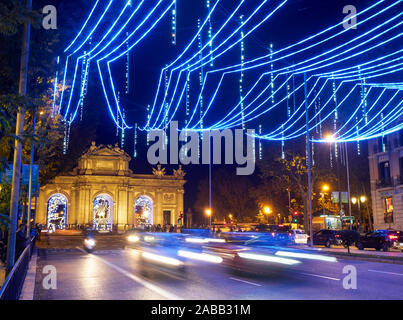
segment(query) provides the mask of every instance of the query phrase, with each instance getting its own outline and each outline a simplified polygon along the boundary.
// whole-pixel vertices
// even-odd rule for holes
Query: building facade
[[[374,229],[384,229],[391,228],[399,230],[403,230],[403,130],[377,139],[369,141],[369,157],[372,201],[374,221]]]
[[[63,229],[78,225],[90,225],[94,228],[101,230],[124,229],[130,226],[153,225],[179,225],[183,224],[184,178],[185,174],[180,167],[170,175],[165,175],[165,170],[160,166],[153,170],[153,174],[134,174],[129,168],[130,156],[117,146],[96,146],[94,141],[90,148],[78,161],[78,166],[70,173],[58,176],[50,183],[41,187],[38,201],[37,216],[37,222],[55,229]]]

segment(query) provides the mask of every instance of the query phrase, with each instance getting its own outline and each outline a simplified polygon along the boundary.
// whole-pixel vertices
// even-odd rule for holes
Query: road
[[[148,268],[146,273],[142,272],[137,251],[132,249],[117,249],[99,250],[89,254],[78,248],[73,249],[39,249],[36,261],[36,279],[32,298],[36,300],[68,300],[100,299],[113,300],[117,299],[132,300],[180,299],[195,300],[204,299],[208,300],[223,299],[236,300],[259,299],[331,299],[403,299],[403,266],[401,265],[340,259],[336,262],[329,262],[306,260],[301,264],[274,269],[264,276],[237,273],[221,265],[201,263],[192,264],[181,274],[157,270],[152,267]],[[357,269],[357,289],[343,289],[343,268],[348,265]],[[55,266],[57,273],[57,289],[44,289],[43,282],[45,276],[44,269],[48,265]]]

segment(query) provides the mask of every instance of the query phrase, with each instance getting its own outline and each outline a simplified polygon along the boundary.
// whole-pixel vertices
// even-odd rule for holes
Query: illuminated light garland
[[[348,57],[349,58],[340,59],[339,62],[360,54],[367,52],[372,49],[383,45],[384,44],[393,40],[400,36],[400,35],[393,37],[390,39],[384,41],[374,46],[369,49],[364,50],[360,52]],[[369,39],[370,40],[365,41],[365,43],[375,38],[379,37],[379,34],[373,38]],[[371,32],[378,28],[379,26],[374,29],[371,30]],[[309,66],[317,65],[319,63],[313,63],[315,64]],[[359,46],[353,47],[355,48],[362,45],[362,44],[357,45]],[[391,18],[393,19],[387,20],[390,21],[396,18]],[[346,51],[350,51],[353,49],[350,49]],[[395,26],[391,28],[395,28],[397,26]],[[389,28],[386,32],[390,30]],[[329,58],[325,60],[329,60],[330,58]],[[338,56],[341,54],[337,54],[339,55],[335,55]],[[382,34],[385,33],[384,31]],[[330,51],[334,51],[334,48],[333,50]],[[385,21],[384,25],[386,23]],[[311,60],[313,59],[308,59]],[[297,63],[300,64],[302,63]],[[327,64],[330,65],[332,64]],[[333,58],[332,56],[333,59],[335,56]],[[334,62],[333,63],[334,65]]]
[[[335,89],[336,87],[336,83],[334,77],[334,75],[332,81],[333,98],[335,105],[334,113],[333,128],[334,132],[338,131],[337,130],[337,126],[339,118],[338,107],[337,94]],[[334,150],[335,154],[334,153],[336,162],[338,159],[338,149],[337,142],[335,142],[335,146]]]
[[[119,127],[120,129],[119,124],[119,120],[120,122],[119,118],[119,114],[117,110],[116,119],[116,127],[117,131],[116,132],[116,136],[119,137]]]
[[[198,32],[198,40],[199,56],[199,60],[202,61],[203,59],[203,54],[202,50],[203,46],[202,32]],[[203,95],[201,95],[200,98],[200,129],[203,129]],[[203,87],[204,79],[204,75],[203,64],[201,64],[200,67],[199,76],[199,80],[201,88]],[[198,20],[198,24],[197,26],[200,31],[201,29],[201,22],[199,18]],[[201,135],[201,139],[203,140],[203,132]]]
[[[362,51],[351,56],[348,57],[356,56],[360,54],[362,54],[369,51],[370,50],[377,47],[381,46],[386,43],[391,41],[397,38],[399,36],[396,36],[392,38],[384,41],[383,42],[376,45],[368,49]],[[346,59],[345,57],[344,59],[341,59],[337,62],[339,62]],[[329,59],[328,57],[327,61]],[[375,37],[377,37],[376,35]],[[371,38],[370,40],[372,40]],[[366,42],[368,42],[367,40]],[[340,55],[339,53],[338,55]],[[310,60],[312,60],[311,58]]]
[[[134,128],[134,145],[133,158],[137,158],[137,145],[138,139],[137,126],[138,128],[137,123],[135,123]]]
[[[291,115],[291,110],[289,101],[290,99],[290,92],[289,94],[290,90],[289,80],[287,77],[286,84],[286,94],[287,98],[286,103],[287,115],[288,119]],[[288,72],[287,75],[288,77]],[[295,100],[294,101],[295,103]]]
[[[291,53],[287,54],[275,59],[274,61],[279,61],[292,56],[298,54],[315,47],[319,46],[328,41],[350,30],[345,29],[325,39]],[[273,55],[276,55],[280,53],[295,47],[326,33],[331,30],[341,26],[344,22],[339,23],[319,32],[312,36],[306,38],[300,41],[289,46],[274,52]],[[357,22],[357,27],[365,23],[392,8],[401,2],[398,0],[393,3],[387,7],[380,10],[378,9],[375,14],[365,19],[362,19]],[[367,8],[352,16],[351,19],[359,16],[374,8],[384,2],[386,0],[380,0],[373,5]],[[246,62],[246,64],[251,64],[260,60],[266,60],[271,55],[269,54]],[[214,70],[214,72],[220,72],[232,69],[233,68],[239,67],[239,63],[238,65],[230,66]],[[249,68],[254,68],[258,66],[266,65],[271,62],[263,62],[265,63],[260,63]],[[323,56],[331,52],[326,52],[319,56]],[[311,59],[306,61],[311,61]],[[351,43],[351,41],[348,42]]]
[[[300,129],[301,131],[305,130],[304,127],[304,126]],[[275,140],[277,139],[269,138]],[[329,102],[328,100],[327,104]],[[328,117],[327,115],[326,118]],[[266,136],[265,138],[267,138]],[[293,138],[295,138],[294,136]],[[350,93],[351,95],[351,92]],[[330,114],[329,113],[329,115],[330,115]],[[322,119],[322,121],[323,121],[323,120]],[[291,137],[290,136],[290,138],[291,138]]]
[[[212,58],[210,63],[210,67],[213,67],[214,65],[213,52],[213,48],[212,31],[212,24],[210,10],[210,0],[206,0],[206,6],[208,10],[208,22],[209,26],[208,31],[209,44],[210,48],[210,54]]]
[[[115,26],[124,12],[128,6],[130,2],[130,1],[126,3],[126,4],[119,16],[114,23],[107,33],[104,36],[101,41],[97,43],[94,47],[87,55],[93,53],[98,47],[105,39]],[[69,104],[66,111],[65,116],[66,117],[70,106],[71,98],[72,94],[74,90],[75,79],[77,70],[77,66],[80,59],[82,59],[86,56],[84,54],[77,59],[76,64],[76,68],[73,79],[73,83],[72,88],[70,92],[70,95]],[[112,39],[108,44],[104,46],[101,50],[93,55],[90,59],[94,58],[109,46],[110,44],[114,39]],[[65,71],[63,82],[63,88],[66,78],[68,64],[68,61],[69,57],[73,54],[70,54],[67,58],[66,60]],[[107,10],[106,10],[98,21],[97,24],[91,32],[90,34],[92,34],[99,24],[103,18]],[[130,20],[137,11],[142,4],[144,0],[143,0],[135,10],[132,15],[129,19]],[[121,32],[129,21],[128,20],[124,26],[123,26],[115,37]],[[63,102],[63,96],[64,90],[62,93],[62,98],[60,102],[61,106]],[[81,46],[85,43],[84,41]],[[115,120],[113,115],[112,118]],[[109,9],[109,6],[106,8]],[[74,121],[74,116],[73,119]]]
[[[332,67],[339,63],[340,63],[357,56],[361,54],[367,53],[374,48],[378,48],[390,42],[398,39],[401,35],[401,34],[378,43],[374,46],[368,49],[368,47],[358,53],[356,49],[362,48],[365,45],[371,41],[375,41],[388,32],[395,29],[401,25],[396,23],[395,26],[383,32],[379,32],[380,28],[400,17],[400,15],[398,15],[393,18],[373,29],[367,32],[362,36],[357,37],[350,41],[349,40],[350,45],[354,41],[360,41],[353,49],[345,50],[341,53],[330,55],[338,50],[342,50],[343,46],[336,47],[329,51],[325,51],[323,55],[312,56],[313,58],[303,61],[298,61],[291,66],[287,66],[286,68],[280,68],[276,70],[271,69],[270,78],[272,84],[274,79],[282,79],[278,76],[282,77],[286,74],[287,81],[281,85],[281,86],[282,90],[286,91],[286,98],[277,102],[282,103],[287,103],[287,121],[289,122],[281,123],[278,127],[278,129],[263,136],[261,131],[259,131],[259,142],[263,139],[275,140],[279,138],[283,142],[288,139],[293,139],[301,135],[298,132],[303,130],[294,128],[298,125],[297,120],[304,114],[301,109],[296,107],[298,106],[294,102],[294,112],[290,114],[291,109],[288,103],[291,96],[296,100],[296,93],[298,90],[294,83],[293,89],[290,94],[288,78],[289,70],[293,70],[292,77],[293,83],[295,80],[296,76],[304,72],[308,73],[318,71],[327,67]],[[375,135],[379,135],[380,129],[383,135],[397,129],[400,125],[394,125],[392,121],[400,114],[394,99],[393,103],[389,100],[388,105],[393,108],[393,114],[390,110],[381,113],[381,121],[376,120],[375,126],[371,126],[370,130],[364,131],[362,129],[365,125],[366,122],[370,122],[372,114],[368,109],[367,111],[368,104],[367,103],[371,88],[381,87],[382,85],[386,88],[392,88],[396,90],[401,90],[402,84],[397,83],[393,84],[379,84],[375,83],[366,85],[364,92],[361,96],[362,100],[358,108],[354,113],[347,121],[344,126],[337,128],[334,133],[336,137],[336,141],[342,141],[339,139],[353,139],[351,136],[352,132],[348,133],[350,129],[354,128],[355,142],[359,139],[366,139]],[[321,82],[316,81],[314,86],[312,86],[313,93],[312,93],[315,98],[310,99],[310,106],[315,109],[315,117],[309,120],[315,122],[311,129],[317,132],[319,128],[320,139],[323,139],[322,132],[322,124],[328,119],[330,114],[334,115],[339,112],[339,109],[342,103],[338,103],[338,96],[335,102],[336,108],[329,112],[325,108],[328,104],[326,103],[321,107],[320,92],[317,87],[321,85]],[[332,70],[331,73],[333,76],[333,90],[336,95],[335,86],[336,80],[341,80],[341,81],[337,88],[338,90],[344,84],[349,86],[356,81],[361,82],[361,89],[363,88],[362,79],[369,79],[383,76],[381,75],[391,74],[399,71],[397,62],[393,64],[388,71],[386,67],[382,69],[376,68],[371,77],[367,77],[368,71],[363,77],[359,76],[359,80],[355,79],[356,75],[350,73],[351,71],[340,74]],[[168,103],[168,96],[164,95],[164,102],[162,105],[165,111],[163,112],[164,116],[164,126],[168,117],[173,118],[176,111],[185,92],[188,99],[187,88],[190,82],[186,81],[182,90],[178,90],[183,94],[176,94],[176,89],[181,80],[180,75],[175,87],[168,86],[169,97],[170,101]],[[241,113],[241,118],[235,119],[239,115],[231,110],[228,114],[234,115],[226,121],[222,122],[218,125],[222,128],[234,126],[240,122],[241,126],[244,122],[243,115],[245,116],[245,123],[254,120],[273,109],[261,113],[259,108],[263,108],[264,104],[260,104],[257,109],[254,107],[254,103],[259,100],[253,98],[257,95],[252,90],[248,91],[254,93],[248,96],[248,98],[254,100],[253,104],[249,104],[244,108],[255,108],[247,113]],[[221,47],[221,51],[216,51],[218,47],[210,51],[210,54],[206,55],[199,51],[200,53],[198,61],[186,62],[186,67],[181,69],[179,75],[182,71],[186,71],[186,80],[190,77],[190,73],[197,67],[199,71],[206,63],[210,63],[220,54],[224,54],[232,46],[227,44],[226,48]],[[210,70],[206,75],[202,72],[203,83],[201,83],[201,88],[199,97],[203,96],[200,118],[196,125],[201,124],[201,129],[203,132],[204,118],[211,106],[219,87],[214,92],[213,98],[209,99],[209,107],[204,111],[203,102],[204,96],[203,91],[207,80]],[[286,56],[283,56],[274,60],[273,56],[278,56],[279,51],[285,52],[285,48],[272,53],[270,56],[270,63],[282,59]],[[241,74],[246,70],[252,70],[250,61],[246,62],[248,68],[244,68],[244,64],[241,60]],[[367,36],[371,33],[376,31],[378,35],[366,41],[362,41],[363,36]],[[154,108],[155,103],[153,106],[153,110],[147,112],[148,117],[147,121],[147,125],[150,124],[151,118]],[[272,89],[269,100],[274,100],[274,94],[278,94],[278,91]],[[185,123],[187,128],[192,128],[191,123],[191,119],[186,119]],[[168,111],[171,105],[176,108],[173,113]],[[190,107],[187,104],[186,109],[186,115],[188,116]],[[172,70],[169,75],[169,85],[171,82],[171,75],[173,77]],[[241,102],[244,107],[245,98],[241,96]],[[193,114],[201,100],[199,98],[198,103],[194,109],[193,107]],[[346,57],[335,61],[331,61],[338,57],[342,57]],[[324,74],[318,74],[319,78],[326,77]],[[345,96],[346,98],[341,101],[346,101],[347,97],[343,92],[340,96]],[[110,77],[110,81],[113,88],[113,82],[111,74]],[[217,53],[215,55],[214,59],[211,59],[212,53]],[[273,107],[280,105],[277,103],[272,103]],[[311,45],[302,49],[305,50],[313,46]],[[391,8],[398,2],[396,2],[387,8]],[[257,68],[262,65],[254,65],[253,68]],[[219,68],[215,70],[211,70],[211,72],[218,72]],[[108,62],[108,71],[110,75],[109,60]],[[229,72],[239,72],[239,70],[232,70]],[[126,55],[129,50],[128,50],[126,41]],[[116,56],[120,53],[116,51],[115,56],[116,61]],[[68,57],[66,60],[66,67],[68,64]],[[332,39],[337,35],[332,35],[331,39]],[[368,92],[365,92],[366,88],[369,88]],[[388,9],[379,10],[384,12]],[[381,3],[384,1],[380,1],[376,5]],[[375,5],[370,7],[375,9]],[[282,88],[284,84],[286,90]],[[356,89],[353,94],[358,92]],[[310,139],[314,140],[313,135]],[[219,86],[223,83],[221,80]],[[62,88],[64,91],[64,82]],[[70,115],[70,121],[73,119]],[[85,58],[88,62],[90,59]],[[119,106],[117,106],[117,110],[119,110]],[[122,128],[126,128],[123,124]],[[290,135],[286,133],[290,131]],[[365,9],[364,12],[368,10],[370,9]],[[201,35],[202,30],[199,30]],[[308,38],[313,40],[313,37]],[[179,85],[182,89],[182,84]],[[85,89],[80,91],[85,92]],[[313,45],[318,45],[318,41],[317,43]],[[381,73],[382,70],[386,72]],[[351,52],[355,54],[350,54]]]
[[[52,107],[51,118],[53,118],[55,112],[56,98],[58,83],[59,65],[60,61],[60,57],[58,56],[56,60],[57,65],[56,70],[56,72],[54,80],[54,84],[53,97]]]
[[[80,36],[83,31],[85,28],[88,22],[92,16],[92,15],[96,8],[99,2],[99,0],[96,0],[96,2],[91,11],[85,22],[80,30],[76,36],[70,44],[66,47],[64,51],[65,53],[70,49]]]
[[[310,59],[306,60],[306,62],[308,62],[313,60],[326,54],[334,51],[337,49],[341,48],[345,45],[350,43],[370,33],[371,32],[373,32],[378,29],[382,26],[397,18],[397,16],[396,16],[384,23],[380,25],[379,25],[375,28],[361,36],[356,38],[341,46],[335,48],[325,53],[319,55]],[[366,41],[365,43],[378,37],[380,36],[378,35]],[[310,65],[307,67],[311,67],[318,64],[319,63],[315,63]],[[293,66],[300,65],[305,62],[301,62],[295,65]],[[378,11],[378,13],[371,17],[371,18],[380,13]],[[349,51],[353,50],[351,47],[350,50],[347,51]],[[264,63],[260,65],[264,65],[267,63]],[[304,49],[303,49],[299,51],[304,51]],[[305,69],[304,71],[310,71]],[[380,12],[387,10],[385,9]],[[329,58],[324,61],[331,59]],[[355,49],[357,46],[353,48]],[[386,30],[389,31],[390,29]],[[280,70],[277,71],[281,71],[281,68]],[[217,70],[213,71],[216,72]],[[343,54],[345,52],[344,50]],[[240,70],[235,70],[238,71]],[[234,72],[236,71],[231,71]],[[399,14],[398,16],[400,16]],[[360,45],[362,45],[361,43]],[[340,55],[339,53],[338,55]],[[333,56],[332,58],[334,58]],[[278,58],[277,60],[279,60]],[[222,68],[221,70],[223,70]]]
[[[273,105],[275,101],[274,96],[274,76],[273,69],[274,71],[273,56],[273,44],[270,44],[269,53],[270,51],[270,67],[271,73],[270,71],[271,85],[271,101]]]
[[[189,49],[193,43],[195,43],[198,39],[199,35],[204,27],[208,23],[208,18],[212,15],[220,1],[218,0],[210,11],[209,15],[200,28],[198,28],[198,31],[182,52],[172,63],[168,65],[168,68],[172,67],[176,62],[178,62]],[[155,96],[153,106],[151,110],[151,116],[154,112],[159,94],[163,75],[164,71],[165,73],[165,68],[161,71],[157,89],[157,93]],[[228,18],[226,21],[212,38],[213,41],[217,35],[222,31],[225,26],[232,18],[244,2],[246,0],[242,0],[238,6],[234,11]],[[188,64],[191,60],[199,55],[199,50],[189,59],[180,65],[180,66],[175,68],[171,71],[171,75],[174,70],[179,69]],[[158,120],[160,116],[161,112],[161,108],[160,107],[158,114],[154,123],[151,127],[155,127],[155,124]],[[143,130],[150,128],[150,122],[149,120]],[[187,70],[189,70],[190,68],[189,64]],[[205,47],[209,45],[206,43]]]
[[[125,76],[126,84],[126,88],[125,92],[127,96],[130,92],[130,51],[128,51],[126,55],[126,72]],[[128,41],[126,45],[126,46],[128,50],[129,45]],[[128,36],[128,33],[125,34]]]
[[[235,29],[229,37],[218,45],[213,51],[213,53],[216,51],[238,33],[241,28],[246,25],[259,10],[269,1],[265,0],[259,5],[247,19],[242,26]],[[264,22],[268,19],[288,1],[285,0],[278,6],[268,14],[257,24],[243,36],[245,38],[253,32]],[[243,39],[236,39],[231,45],[221,52],[215,55],[214,59],[216,59],[224,54],[233,47],[239,43]],[[191,71],[195,71],[195,70],[200,68],[199,60],[189,67],[193,68]],[[205,60],[210,57],[211,60],[211,55],[209,54],[202,57],[201,61]],[[197,104],[190,120],[191,121],[195,115],[195,111],[199,105]],[[205,61],[207,62],[202,62],[201,66],[204,66],[210,62],[210,60]],[[200,120],[198,121],[195,126],[199,126]],[[200,97],[199,95],[198,103],[200,103]],[[175,86],[174,95],[176,91],[176,87]],[[201,33],[199,31],[198,35]]]
[[[147,132],[146,137],[146,144],[148,148],[150,141],[149,132]],[[150,114],[150,105],[147,105],[147,120],[149,120]],[[138,130],[138,127],[137,128]]]
[[[263,125],[259,124],[259,132],[258,130],[259,134],[259,160],[262,160],[263,158],[263,154],[262,141],[260,137],[262,134],[262,126]]]
[[[135,43],[131,45],[128,49],[112,58],[107,61],[107,64],[109,76],[109,81],[112,88],[112,92],[114,93],[115,91],[114,87],[115,88],[112,77],[110,69],[110,64],[118,59],[125,54],[126,54],[126,51],[130,51],[152,30],[167,13],[174,4],[174,1],[172,1],[156,20],[149,28]],[[146,17],[140,25],[142,25],[151,15],[156,8],[155,6],[151,11]],[[98,62],[107,58],[108,57],[118,49],[116,47],[114,50],[102,58],[97,61]],[[115,94],[113,94],[117,108],[120,109]],[[128,37],[131,37],[137,31],[139,27],[137,27],[135,31]],[[130,127],[125,124],[125,128],[131,129],[130,128],[132,127]],[[104,87],[104,91],[106,97],[107,96],[106,92]],[[163,1],[162,0],[157,3],[159,4]],[[102,74],[100,70],[100,74],[102,78]],[[108,102],[108,97],[107,99],[106,99]]]
[[[243,97],[243,82],[244,76],[243,69],[243,65],[245,58],[245,51],[243,37],[244,37],[244,33],[242,29],[241,30],[241,37],[242,41],[240,42],[241,52],[241,58],[240,56],[241,64],[241,69],[240,78],[239,82],[240,82],[239,86],[240,96],[240,104],[242,123],[242,129],[245,130],[244,116],[244,112],[243,110],[244,106]],[[243,25],[243,15],[240,16],[241,25]]]
[[[281,159],[283,159],[284,161],[285,157],[285,143],[284,139],[281,140]],[[282,131],[282,137],[283,139],[284,138],[284,134]]]
[[[123,149],[125,145],[125,128],[122,128],[121,131],[121,148]],[[125,110],[123,107],[123,114],[122,121],[126,120],[125,119]]]
[[[125,24],[108,44],[100,51],[96,54],[93,58],[101,52],[105,50],[105,48],[109,46],[116,38],[119,33],[124,29],[129,22],[129,20],[133,18],[134,13],[136,12],[144,1],[144,0],[138,5],[138,6],[133,13],[130,18],[126,22]],[[150,30],[159,22],[162,17],[159,17],[155,23],[151,26],[136,43],[137,44],[145,35],[149,33]],[[109,99],[107,99],[107,103],[110,110],[111,115],[116,123],[115,116],[113,113],[111,107],[110,109]],[[131,127],[127,126],[123,121],[122,127],[129,128]],[[101,20],[102,20],[103,16],[101,18],[98,22],[96,26],[91,32],[92,33],[97,26],[100,20]],[[116,51],[116,48],[110,52],[109,51],[108,57],[111,53]],[[153,9],[152,11],[163,1],[161,0]],[[127,44],[128,39],[126,39],[122,42]],[[130,0],[127,4],[126,2],[126,6],[131,4]],[[68,60],[66,60],[66,70],[67,68]],[[104,86],[104,82],[102,78],[101,80],[103,86]],[[101,77],[102,77],[102,72],[99,70]],[[149,15],[147,15],[146,19],[150,16],[151,12]],[[71,92],[73,92],[75,88],[72,88]],[[75,78],[73,81],[73,85],[74,87]],[[101,42],[105,39],[105,35],[104,37],[101,41]],[[70,109],[69,108],[70,103],[67,108],[67,110]],[[144,20],[141,24],[140,25],[144,24]],[[113,26],[115,26],[116,22],[116,20],[114,24]],[[116,95],[115,97],[115,104],[116,102]],[[71,101],[71,99],[69,99],[69,104]],[[120,109],[118,106],[118,108],[120,114]],[[162,14],[165,15],[166,11]],[[136,29],[136,31],[139,27],[139,25]],[[118,49],[121,45],[117,47]],[[130,50],[133,46],[129,48]],[[62,102],[64,100],[61,100],[61,104]],[[170,6],[169,6],[167,10],[168,10]],[[109,29],[108,34],[110,31]],[[99,42],[98,45],[100,44]],[[106,91],[105,94],[106,96]],[[68,110],[66,113],[67,114]]]
[[[171,26],[171,43],[174,45],[176,45],[177,29],[177,1],[175,0],[174,3],[174,8],[172,9]]]

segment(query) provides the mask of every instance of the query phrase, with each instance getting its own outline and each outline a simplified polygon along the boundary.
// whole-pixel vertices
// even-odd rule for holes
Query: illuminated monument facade
[[[179,225],[183,224],[184,173],[181,167],[170,175],[165,175],[165,169],[160,166],[153,170],[153,174],[134,174],[129,168],[130,156],[117,146],[96,146],[94,141],[88,151],[79,159],[77,167],[70,173],[58,176],[50,183],[41,187],[38,205],[37,222],[57,230],[67,228],[73,225],[90,225],[99,230],[125,229],[129,226],[138,226],[154,224],[167,225],[165,224]]]

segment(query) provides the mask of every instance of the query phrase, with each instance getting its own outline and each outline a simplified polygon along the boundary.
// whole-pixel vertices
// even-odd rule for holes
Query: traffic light
[[[299,212],[296,210],[294,210],[293,213],[294,218],[293,221],[294,223],[298,223],[298,218]]]

